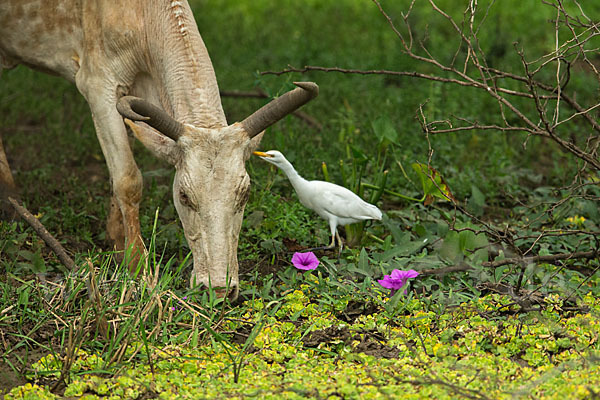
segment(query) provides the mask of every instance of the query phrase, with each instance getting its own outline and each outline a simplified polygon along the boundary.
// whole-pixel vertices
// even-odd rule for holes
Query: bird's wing
[[[366,202],[354,193],[346,188],[328,182],[318,181],[310,181],[313,186],[313,193],[312,204],[316,212],[321,210],[334,215],[340,218],[347,218],[359,220],[375,218],[380,219],[381,213],[378,208]]]

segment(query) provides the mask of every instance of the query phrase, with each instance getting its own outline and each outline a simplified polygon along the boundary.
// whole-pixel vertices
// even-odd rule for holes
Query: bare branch
[[[539,263],[553,263],[559,261],[564,261],[580,259],[590,259],[597,258],[599,254],[598,250],[591,250],[593,251],[588,251],[569,253],[564,253],[549,255],[540,255],[528,257],[515,257],[481,263],[485,267],[489,267],[494,268],[505,265],[513,264],[517,265]]]
[[[587,56],[590,51],[596,51],[584,48],[584,44],[600,34],[600,23],[592,23],[587,16],[584,22],[569,17],[560,0],[543,2],[556,8],[557,15],[554,32],[555,40],[553,51],[534,61],[527,61],[523,51],[518,49],[525,72],[523,76],[492,68],[487,65],[486,57],[479,45],[477,34],[481,28],[483,21],[475,28],[476,1],[470,1],[463,15],[462,27],[433,0],[428,2],[436,12],[448,21],[461,40],[461,44],[450,64],[445,65],[436,59],[421,41],[421,48],[426,56],[418,55],[412,51],[412,30],[408,20],[412,5],[408,12],[402,15],[409,37],[409,42],[377,0],[372,0],[402,44],[403,51],[412,59],[432,65],[448,76],[441,76],[413,71],[367,70],[348,69],[337,67],[306,66],[302,68],[289,67],[281,71],[266,71],[261,73],[279,75],[292,72],[303,73],[310,71],[335,72],[347,74],[403,76],[459,85],[484,90],[498,102],[504,123],[509,126],[505,113],[505,109],[509,110],[523,122],[521,129],[531,135],[543,136],[555,142],[564,149],[594,168],[600,171],[600,161],[595,154],[600,146],[600,136],[590,136],[586,142],[586,148],[581,148],[573,142],[564,138],[556,128],[578,117],[582,117],[596,132],[600,132],[600,124],[591,112],[598,108],[598,104],[583,106],[564,91],[569,80],[571,61],[581,57],[600,79],[597,69]],[[514,96],[532,99],[541,124],[534,122],[522,106],[511,101],[505,96]],[[551,63],[556,63],[555,84],[549,85],[534,77]],[[508,79],[526,84],[526,91],[517,90],[498,84],[498,79]],[[453,65],[463,43],[466,47],[466,54],[463,67],[460,71]],[[561,42],[559,35],[560,25],[566,25],[571,32],[572,38]],[[574,110],[570,115],[561,117],[561,101]],[[549,106],[553,106],[552,117],[547,116]],[[520,129],[511,127],[503,131],[516,131]],[[485,11],[484,20],[490,11],[491,5]],[[566,68],[561,68],[561,63],[565,63]],[[489,127],[494,124],[484,124]],[[474,73],[479,76],[470,76]],[[465,129],[478,129],[474,127]]]
[[[262,99],[269,98],[269,95],[262,90],[258,89],[254,91],[239,91],[235,90],[229,91],[220,91],[221,97],[248,98],[253,98]],[[310,115],[300,110],[296,110],[291,114],[302,120],[310,126],[318,130],[323,130],[323,125],[319,121]]]
[[[21,205],[13,198],[9,196],[8,199],[9,202],[15,210],[36,232],[52,250],[57,256],[61,262],[69,271],[72,270],[75,265],[74,261],[68,256],[64,248],[47,230],[35,216],[30,213],[26,208]]]
[[[600,254],[596,249],[591,251],[587,251],[570,253],[564,253],[549,255],[540,255],[528,257],[513,257],[500,260],[485,262],[481,263],[482,267],[495,268],[506,265],[524,265],[540,263],[554,263],[559,261],[563,261],[583,259],[592,259],[597,258]],[[420,274],[427,275],[444,275],[449,273],[470,271],[475,269],[474,267],[465,263],[441,268],[426,269],[419,272]]]

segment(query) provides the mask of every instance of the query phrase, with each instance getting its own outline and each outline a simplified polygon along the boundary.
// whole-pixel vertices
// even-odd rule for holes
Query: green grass
[[[266,76],[259,72],[308,65],[434,73],[433,67],[417,63],[402,53],[399,41],[373,2],[364,0],[284,2],[210,0],[191,2],[222,90],[250,90],[257,86],[273,97],[290,89],[294,80],[312,80],[320,85],[320,96],[302,109],[323,124],[321,132],[290,116],[268,130],[260,149],[280,149],[306,179],[325,179],[321,163],[326,162],[329,180],[352,188],[359,182],[380,186],[383,170],[387,170],[386,189],[378,203],[385,213],[381,222],[367,224],[361,244],[344,250],[340,258],[319,252],[319,269],[302,275],[291,266],[291,248],[320,246],[330,241],[327,223],[299,204],[287,179],[277,169],[255,158],[246,164],[253,183],[239,241],[242,286],[240,300],[235,304],[186,288],[192,261],[171,199],[172,170],[134,142],[133,148],[144,177],[144,198],[140,210],[142,233],[153,257],[145,277],[135,280],[115,261],[104,233],[110,190],[108,175],[85,100],[70,83],[21,67],[3,72],[0,82],[0,131],[24,203],[75,258],[79,271],[66,275],[57,258],[24,222],[0,222],[0,358],[7,367],[0,371],[0,393],[13,385],[9,373],[35,384],[12,390],[14,398],[61,395],[137,397],[180,393],[182,397],[335,398],[428,398],[587,398],[597,395],[598,377],[599,263],[595,258],[488,265],[523,252],[542,256],[594,250],[599,226],[597,172],[587,173],[574,197],[565,189],[581,164],[549,142],[520,133],[470,132],[425,137],[415,116],[421,103],[428,121],[456,115],[487,122],[500,122],[497,104],[473,89],[402,77],[314,72]],[[522,69],[512,43],[519,42],[530,60],[554,49],[554,10],[538,2],[495,1],[478,38],[495,67],[518,73]],[[448,61],[457,49],[450,26],[423,1],[417,1],[411,16],[418,39],[426,39],[433,55]],[[424,195],[420,176],[410,165],[428,162],[430,145],[434,151],[430,162],[445,180],[461,208],[439,200],[428,206],[393,194],[419,199]],[[409,292],[391,297],[376,282],[394,269],[416,269],[422,274],[412,281]],[[598,83],[591,74],[573,67],[569,90],[582,101],[597,98]],[[243,119],[267,100],[223,98],[229,123]],[[381,4],[402,31],[401,16],[408,5],[386,0]],[[590,132],[573,120],[571,140],[581,144]],[[459,19],[464,9],[452,0],[443,0],[438,5]],[[585,3],[587,16],[599,20],[600,6]],[[536,112],[526,101],[516,101],[535,120]],[[450,267],[462,270],[441,275],[434,271]],[[365,199],[375,195],[373,189],[365,188]]]
[[[273,290],[258,292],[257,286],[247,286],[252,295],[236,308],[223,308],[216,300],[188,295],[187,299],[177,299],[157,287],[140,298],[138,304],[123,304],[118,307],[123,318],[116,336],[109,329],[107,339],[87,340],[66,359],[52,352],[31,366],[25,375],[33,383],[13,389],[6,399],[35,398],[57,398],[42,383],[65,379],[64,396],[85,396],[90,399],[155,397],[164,398],[324,398],[478,398],[588,398],[594,395],[600,378],[598,367],[597,329],[600,322],[600,306],[594,296],[584,296],[577,304],[577,311],[569,311],[559,296],[548,296],[539,305],[539,311],[523,314],[510,297],[495,294],[462,301],[459,306],[449,307],[416,294],[428,284],[415,281],[411,293],[390,299],[379,289],[353,283],[349,264],[335,269],[335,262],[326,259],[319,270],[302,274],[289,267],[280,273]],[[134,309],[148,308],[142,302],[163,299],[163,316],[156,306],[141,325]],[[115,355],[127,363],[107,363]],[[68,335],[81,340],[76,329]]]

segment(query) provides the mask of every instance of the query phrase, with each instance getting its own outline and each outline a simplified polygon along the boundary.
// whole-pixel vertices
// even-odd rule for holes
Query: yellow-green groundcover
[[[318,311],[303,292],[299,290],[289,294],[285,305],[275,317],[266,317],[258,312],[265,305],[255,300],[245,316],[247,322],[256,323],[261,319],[264,324],[252,347],[247,347],[236,383],[233,362],[239,362],[243,345],[226,344],[229,354],[217,341],[195,348],[172,346],[150,349],[152,364],[140,361],[112,376],[85,373],[103,368],[103,356],[80,351],[63,396],[69,398],[96,399],[179,398],[184,399],[218,398],[309,399],[449,399],[462,398],[485,399],[585,399],[600,395],[600,357],[598,338],[600,331],[600,301],[589,296],[578,303],[577,310],[564,311],[558,298],[549,297],[543,310],[525,313],[499,312],[499,305],[512,303],[511,299],[493,295],[464,303],[439,315],[430,311],[419,300],[411,300],[401,315],[391,317],[382,312],[361,316],[351,323],[343,322],[330,313]],[[6,399],[59,399],[42,385],[27,384],[6,393]],[[61,370],[61,362],[50,355],[33,365],[38,374]],[[301,314],[295,322],[279,317],[292,310],[300,310]],[[330,333],[319,343],[309,340],[316,333],[326,331]],[[241,322],[231,321],[228,329],[239,327]],[[29,378],[35,383],[36,373]]]

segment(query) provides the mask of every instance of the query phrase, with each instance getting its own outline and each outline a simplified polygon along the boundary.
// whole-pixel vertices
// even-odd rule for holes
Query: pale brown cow
[[[248,197],[250,181],[244,165],[261,139],[263,130],[317,95],[318,87],[311,83],[298,84],[298,88],[273,101],[242,122],[228,125],[222,108],[214,69],[186,0],[0,0],[0,70],[21,64],[62,76],[75,84],[90,106],[98,138],[109,169],[113,193],[107,227],[108,235],[121,249],[130,244],[135,254],[144,255],[139,223],[139,204],[142,198],[142,178],[129,145],[124,121],[116,107],[120,98],[119,110],[133,122],[126,120],[137,138],[156,155],[176,167],[173,197],[194,261],[191,285],[202,284],[222,289],[228,287],[233,298],[237,295],[238,285],[237,244],[244,208]],[[6,187],[14,186],[4,152],[0,150],[0,184]]]

